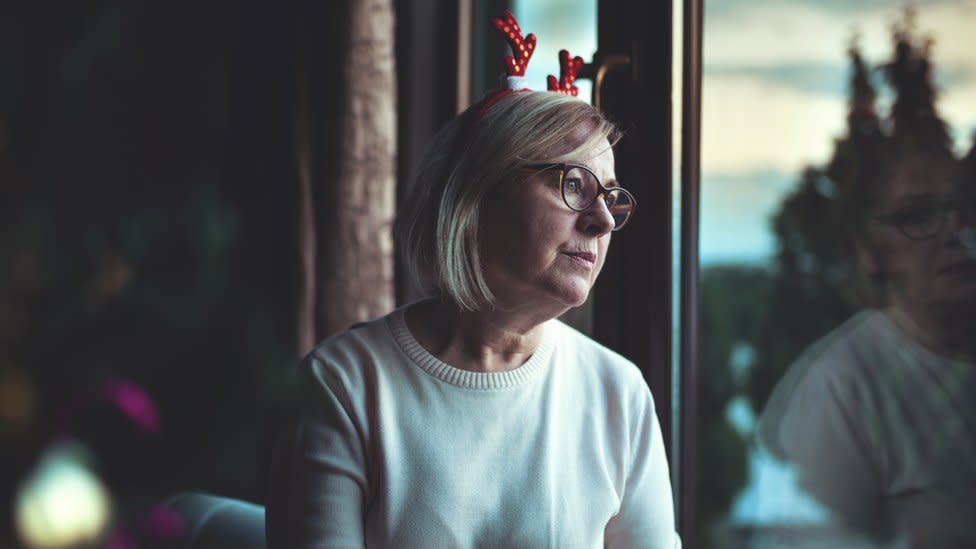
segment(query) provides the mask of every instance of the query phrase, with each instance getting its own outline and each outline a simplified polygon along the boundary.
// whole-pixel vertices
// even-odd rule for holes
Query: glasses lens
[[[616,189],[610,188],[605,196],[607,207],[614,220],[614,230],[621,228],[628,220],[633,210],[635,204],[631,196],[621,189]]]
[[[901,230],[908,236],[914,238],[926,238],[932,236],[937,233],[942,223],[944,211],[938,204],[925,204],[904,209],[895,216],[895,221]]]
[[[594,202],[599,190],[599,186],[597,180],[594,175],[587,170],[577,167],[570,167],[566,171],[563,177],[562,188],[563,196],[566,203],[569,207],[575,210],[580,211],[587,209]]]

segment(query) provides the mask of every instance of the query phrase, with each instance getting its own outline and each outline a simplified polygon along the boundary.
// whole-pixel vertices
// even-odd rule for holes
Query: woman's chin
[[[588,285],[580,285],[571,287],[563,288],[560,297],[559,301],[569,308],[573,308],[578,307],[584,304],[589,296],[590,288]]]
[[[591,288],[590,282],[579,277],[564,276],[553,277],[539,284],[521,288],[521,292],[506,292],[493,288],[497,304],[499,309],[508,310],[531,308],[536,308],[537,312],[548,311],[548,314],[560,315],[567,310],[583,305],[588,298]]]

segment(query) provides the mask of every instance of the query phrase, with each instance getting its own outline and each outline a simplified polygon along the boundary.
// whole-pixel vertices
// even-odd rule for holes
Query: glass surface
[[[976,510],[976,345],[973,337],[976,306],[976,218],[969,198],[976,189],[976,56],[972,55],[972,28],[976,28],[976,0],[921,2],[915,11],[905,11],[901,2],[880,0],[834,1],[711,0],[705,2],[702,134],[701,316],[696,519],[700,547],[871,547],[887,544],[902,547],[976,546],[971,522]]]
[[[959,216],[973,217],[976,213],[976,197],[967,196],[963,197],[954,197],[944,201],[922,200],[914,199],[911,204],[902,207],[894,212],[874,217],[877,222],[897,227],[906,236],[913,239],[923,239],[935,237],[943,228],[945,223],[953,213]]]
[[[572,56],[581,56],[585,62],[590,62],[597,49],[597,0],[514,0],[512,4],[512,12],[521,25],[524,34],[533,33],[537,35],[537,46],[526,72],[527,87],[534,90],[547,90],[546,78],[549,74],[559,78],[559,63],[558,52],[563,49],[568,50]],[[588,80],[577,80],[576,85],[579,90],[579,98],[591,103],[592,86]]]

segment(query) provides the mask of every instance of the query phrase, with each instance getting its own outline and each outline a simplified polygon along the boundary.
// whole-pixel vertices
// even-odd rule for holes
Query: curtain
[[[296,219],[298,244],[297,351],[304,355],[318,341],[357,322],[380,316],[394,308],[393,238],[391,230],[395,206],[396,158],[396,90],[394,40],[394,12],[392,0],[341,0],[299,17],[295,72],[295,154],[299,190]]]

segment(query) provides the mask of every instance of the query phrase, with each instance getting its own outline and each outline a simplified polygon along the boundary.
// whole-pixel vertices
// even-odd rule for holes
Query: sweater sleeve
[[[664,449],[663,438],[650,391],[641,379],[642,392],[634,398],[634,424],[629,452],[630,465],[624,485],[619,513],[607,523],[604,537],[606,548],[632,548],[675,549],[681,547],[681,541],[675,530],[674,510],[668,463]]]
[[[792,397],[778,424],[779,445],[783,448],[786,460],[796,467],[800,486],[826,506],[843,525],[871,531],[878,527],[880,512],[878,505],[881,496],[880,465],[868,424],[871,416],[861,402],[862,396],[858,390],[858,383],[844,372],[817,372],[810,375]]]
[[[360,548],[364,546],[363,521],[367,482],[365,448],[362,432],[358,429],[347,393],[340,378],[310,355],[302,369],[312,373],[316,395],[306,398],[296,418],[286,426],[273,454],[266,510],[268,547],[272,549]]]

